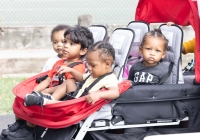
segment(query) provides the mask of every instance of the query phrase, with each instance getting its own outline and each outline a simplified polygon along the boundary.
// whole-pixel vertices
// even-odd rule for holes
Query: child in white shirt
[[[64,41],[64,33],[69,27],[70,26],[59,24],[61,25],[57,25],[56,28],[55,26],[51,32],[51,40],[53,47],[54,51],[58,54],[55,56],[53,56],[48,59],[45,64],[42,70],[42,72],[44,72],[52,69],[52,68],[55,63],[56,62],[61,59],[63,58],[62,49],[62,48]]]

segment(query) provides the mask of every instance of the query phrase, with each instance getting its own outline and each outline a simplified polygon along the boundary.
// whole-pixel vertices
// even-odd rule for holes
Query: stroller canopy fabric
[[[41,76],[45,74],[46,73],[42,73],[26,80],[22,82],[13,88],[13,92],[16,96],[15,100],[13,104],[13,108],[14,112],[17,116],[21,118],[37,125],[49,128],[62,128],[70,126],[77,123],[86,118],[93,113],[99,109],[105,104],[109,103],[109,100],[102,99],[98,101],[93,105],[88,104],[85,100],[85,96],[77,99],[60,102],[59,103],[46,105],[42,107],[38,106],[29,106],[31,107],[24,106],[24,98],[27,93],[30,93],[37,84],[36,82],[36,78]],[[120,83],[119,82],[119,87],[120,93],[122,93],[128,89],[131,85],[131,81],[124,81]]]

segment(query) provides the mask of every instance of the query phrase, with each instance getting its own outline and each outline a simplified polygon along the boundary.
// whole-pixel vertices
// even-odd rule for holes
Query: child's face
[[[60,30],[62,31],[57,31],[53,33],[53,37],[52,44],[55,51],[56,52],[58,53],[58,56],[62,56],[62,49],[64,41],[64,34],[65,30]]]
[[[93,78],[97,78],[109,72],[110,72],[111,68],[111,62],[109,60],[105,62],[102,61],[100,57],[99,59],[99,52],[97,51],[93,51],[95,52],[90,52],[86,55],[86,59],[88,66],[88,70],[90,73],[90,74]]]
[[[87,48],[83,49],[81,49],[81,44],[79,44],[72,42],[69,38],[69,36],[66,36],[63,47],[63,56],[69,59],[79,60],[81,56],[85,55],[87,51]]]
[[[144,45],[139,48],[140,53],[143,55],[143,62],[144,66],[153,66],[157,65],[160,60],[164,58],[166,54],[165,49],[165,45],[164,47],[165,43],[164,40],[156,37],[150,36],[148,37],[147,37],[145,42]]]

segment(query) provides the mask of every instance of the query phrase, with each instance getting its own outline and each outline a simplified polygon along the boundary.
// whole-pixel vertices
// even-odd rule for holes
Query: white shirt
[[[45,64],[42,70],[42,72],[44,72],[52,69],[53,66],[57,61],[61,59],[62,58],[60,58],[56,55],[57,56],[53,56],[48,59]]]

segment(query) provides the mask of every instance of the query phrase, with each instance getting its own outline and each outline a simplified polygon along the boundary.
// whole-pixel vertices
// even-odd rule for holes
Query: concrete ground
[[[8,124],[11,124],[15,122],[15,118],[13,114],[9,114],[11,115],[0,115],[0,132],[1,134],[2,130],[8,127]],[[4,138],[1,138],[1,135],[0,138],[0,140],[4,140]]]

